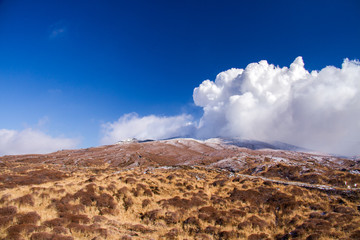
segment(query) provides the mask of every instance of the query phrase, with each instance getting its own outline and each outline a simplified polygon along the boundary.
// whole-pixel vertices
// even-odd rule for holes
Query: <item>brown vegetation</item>
[[[356,185],[360,183],[360,175],[355,172],[360,163],[350,160],[327,157],[318,162],[310,155],[279,151],[253,151],[233,147],[215,146],[219,149],[193,142],[181,142],[184,153],[172,142],[167,146],[152,142],[143,144],[137,143],[73,151],[65,151],[46,155],[12,156],[1,157],[1,161],[7,163],[0,166],[0,239],[63,240],[92,239],[96,240],[109,239],[204,239],[251,239],[360,239],[360,194]],[[239,163],[231,166],[231,161]],[[112,150],[116,156],[109,154]]]

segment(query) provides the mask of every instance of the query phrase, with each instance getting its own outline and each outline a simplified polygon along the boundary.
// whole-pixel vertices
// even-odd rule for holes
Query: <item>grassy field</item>
[[[0,166],[0,239],[62,240],[83,239],[252,239],[360,239],[360,195],[358,189],[346,187],[326,176],[301,181],[299,171],[292,166],[284,164],[273,165],[256,173],[250,168],[245,168],[240,171],[232,171],[212,166],[197,165],[118,167],[107,164],[90,166],[80,166],[73,164],[56,164],[34,161],[26,161],[24,157],[5,161],[3,156]],[[348,184],[356,184],[358,175],[354,174],[347,175],[340,171],[333,171]],[[264,163],[271,160],[263,158]]]

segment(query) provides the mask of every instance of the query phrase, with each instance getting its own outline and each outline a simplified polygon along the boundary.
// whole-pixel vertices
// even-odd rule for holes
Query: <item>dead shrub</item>
[[[47,193],[42,193],[38,196],[42,199],[46,199],[50,198],[50,195]]]
[[[167,176],[166,179],[170,180],[170,181],[176,177],[176,175],[175,174],[171,174]]]
[[[102,193],[96,200],[96,205],[98,208],[101,214],[112,213],[114,213],[114,211],[116,208],[116,204],[113,197],[110,195],[106,193]]]
[[[226,203],[226,199],[216,195],[212,195],[210,199],[210,201],[211,201],[213,205],[225,205]]]
[[[252,189],[246,190],[240,190],[236,188],[234,188],[232,192],[230,194],[229,198],[232,202],[237,201],[248,202],[254,205],[259,205],[264,203],[263,197],[262,194],[257,191]]]
[[[48,220],[43,223],[44,226],[51,227],[59,227],[64,226],[64,224],[68,221],[64,218],[57,218],[49,220]]]
[[[199,220],[195,217],[192,216],[188,218],[184,221],[183,222],[183,226],[187,225],[191,225],[200,226],[200,224]]]
[[[148,199],[144,199],[142,202],[142,208],[144,208],[150,204],[152,202]]]
[[[181,188],[185,185],[181,182],[178,182],[174,185],[176,186],[180,189],[183,189]]]
[[[269,239],[267,234],[263,233],[258,233],[260,234],[250,234],[252,235],[248,236],[248,240],[262,240]]]
[[[309,219],[299,226],[297,226],[295,230],[291,232],[291,235],[296,237],[297,236],[301,237],[302,236],[307,232],[311,232],[315,233],[322,232],[329,232],[332,226],[328,221],[320,219]]]
[[[273,182],[269,181],[264,181],[263,184],[265,186],[271,187],[275,184]]]
[[[203,190],[199,190],[197,193],[193,193],[193,197],[197,197],[197,198],[205,200],[209,200],[208,196]]]
[[[354,209],[350,207],[340,206],[335,206],[337,205],[333,206],[333,211],[338,213],[349,214],[354,214],[356,213]]]
[[[158,195],[160,195],[160,190],[158,186],[150,186],[151,191],[155,194]]]
[[[24,195],[24,196],[14,199],[14,202],[20,205],[20,206],[24,205],[25,207],[25,205],[34,206],[35,202],[34,204],[34,199],[32,195],[28,194]]]
[[[121,238],[121,240],[130,240],[133,238],[131,236],[127,235],[123,235]]]
[[[295,215],[289,222],[290,225],[294,225],[298,223],[302,218],[298,215]]]
[[[197,240],[211,240],[213,239],[206,234],[202,233],[198,233],[196,234],[194,239]]]
[[[134,203],[131,197],[124,197],[123,200],[123,205],[126,211],[131,207],[132,207]]]
[[[8,236],[17,235],[23,233],[28,234],[33,232],[39,228],[35,225],[31,224],[21,224],[19,225],[15,225],[11,226],[8,228],[7,229]]]
[[[140,217],[142,220],[147,219],[153,222],[154,222],[160,219],[161,211],[162,213],[161,209],[155,209],[157,210],[153,210],[143,213],[140,214]]]
[[[360,239],[360,230],[358,230],[354,231],[350,236],[350,239]]]
[[[315,211],[319,210],[321,211],[325,211],[326,209],[324,205],[321,205],[317,203],[310,203],[309,206],[310,209]]]
[[[300,204],[299,203],[295,201],[295,197],[281,192],[278,192],[274,194],[265,202],[270,205],[273,209],[277,211],[281,211],[285,214],[289,214],[291,211],[300,206]]]
[[[357,229],[359,225],[358,223],[349,223],[352,221],[348,221],[350,222],[346,222],[351,224],[346,224],[345,226],[341,227],[341,230],[344,232],[351,232]]]
[[[214,207],[210,206],[205,206],[207,207],[203,207],[198,210],[199,213],[198,218],[202,220],[210,223],[214,221],[218,218],[220,214],[218,212]]]
[[[131,177],[127,178],[125,180],[126,185],[127,184],[135,184],[137,182],[136,179],[135,179]]]
[[[13,206],[7,206],[9,207],[4,207],[0,208],[0,216],[9,216],[13,215],[17,213],[17,208]]]
[[[165,238],[169,240],[173,240],[177,239],[178,236],[180,232],[178,229],[174,228],[172,229],[164,235]]]
[[[89,225],[84,225],[76,223],[70,223],[67,227],[72,231],[73,231],[85,234],[87,233],[94,234],[96,233],[101,235],[102,236],[107,237],[107,230],[99,227],[99,226],[95,224],[93,225],[87,226]]]
[[[271,177],[269,178],[277,177],[288,180],[296,180],[299,176],[299,172],[303,169],[299,166],[291,166],[280,164],[278,164],[274,166],[270,166],[265,172],[261,172],[261,175],[265,177]]]
[[[322,216],[322,214],[318,212],[313,212],[309,214],[309,218],[321,218]]]
[[[94,223],[104,222],[108,220],[107,219],[106,217],[97,215],[98,216],[94,216],[92,219]]]
[[[51,181],[57,181],[65,178],[69,176],[59,171],[48,169],[42,169],[40,170],[36,170],[27,172],[26,175],[5,175],[1,182],[5,183],[8,188],[10,187],[14,187],[18,185],[36,185]]]
[[[116,186],[114,183],[110,183],[106,188],[107,191],[114,193],[116,193],[116,189],[117,191]]]
[[[316,233],[312,234],[311,234],[305,239],[308,240],[317,240],[321,238],[321,235]]]
[[[12,216],[1,216],[0,219],[0,227],[4,227],[9,225],[9,224],[13,222],[14,216],[15,215],[10,215]]]
[[[245,217],[247,213],[244,211],[236,209],[230,209],[228,212],[230,216],[241,217]]]
[[[166,212],[164,218],[164,220],[167,225],[174,224],[178,223],[180,221],[180,217],[178,213],[174,212]]]
[[[34,233],[32,234],[30,239],[33,240],[52,240],[53,236],[54,235],[46,232],[37,232],[39,233]]]
[[[11,234],[8,234],[4,240],[24,240],[24,239],[20,233],[15,233]]]
[[[254,215],[255,216],[252,216],[247,220],[251,225],[253,228],[259,228],[261,230],[265,230],[263,229],[269,226],[269,224],[267,222]]]
[[[290,193],[293,195],[298,196],[302,196],[304,195],[304,191],[299,187],[295,186],[292,186],[290,189]]]
[[[68,234],[69,232],[70,231],[66,228],[61,226],[55,226],[54,228],[53,226],[52,232],[55,234]]]
[[[145,189],[143,193],[144,196],[152,197],[153,195],[152,191],[149,189]]]
[[[73,231],[81,233],[86,233],[91,232],[90,228],[86,225],[84,225],[77,223],[73,222],[67,225],[68,230],[69,228],[72,232]]]
[[[228,181],[227,179],[222,179],[214,181],[211,185],[215,187],[224,187]]]
[[[17,218],[18,225],[19,224],[36,224],[41,219],[40,215],[36,212],[29,212],[27,213],[18,215]]]
[[[56,209],[59,213],[63,213],[67,212],[69,213],[78,214],[85,211],[85,206],[82,204],[78,204],[74,205],[67,202],[71,201],[68,199],[63,198],[59,200],[56,200],[51,204],[54,205]]]
[[[187,232],[191,235],[199,233],[201,231],[200,222],[197,218],[192,216],[192,217],[187,218],[182,224],[182,229]]]
[[[91,183],[95,181],[96,181],[96,176],[92,176],[85,181],[86,183],[91,182]]]
[[[91,206],[93,202],[95,202],[97,198],[97,196],[93,190],[91,188],[86,191],[82,190],[80,190],[73,195],[73,198],[76,199],[80,199],[80,203],[86,206]]]
[[[294,179],[303,182],[309,183],[312,184],[320,184],[328,182],[328,179],[325,177],[321,175],[314,173],[309,173],[301,176],[297,179]]]
[[[120,188],[117,192],[117,196],[126,196],[128,194],[129,190],[125,185],[124,187]]]
[[[64,213],[65,214],[60,214],[60,217],[67,219],[69,222],[74,223],[81,224],[79,223],[86,224],[90,222],[90,220],[87,215],[80,214],[76,214]]]
[[[156,230],[153,230],[149,228],[144,226],[145,225],[140,224],[137,224],[133,225],[129,225],[127,228],[128,230],[137,232],[146,233],[151,233],[155,231]]]
[[[231,220],[232,219],[228,216],[220,215],[221,216],[217,216],[215,220],[215,224],[214,222],[215,225],[225,226],[229,224]]]
[[[207,226],[204,230],[205,233],[212,235],[217,235],[217,234],[220,230],[219,228],[212,226]]]
[[[251,223],[248,221],[244,221],[240,223],[239,223],[237,227],[239,230],[243,230],[251,226]]]
[[[181,198],[178,196],[174,197],[166,200],[164,199],[159,201],[158,203],[159,203],[164,207],[172,206],[178,208],[185,209],[189,209],[193,207],[198,207],[206,204],[206,202],[199,198],[194,196],[190,199],[187,199]]]
[[[11,196],[10,194],[4,194],[0,199],[0,204],[5,204],[3,203],[8,202]]]
[[[232,230],[233,231],[222,231],[218,233],[219,240],[220,239],[239,239],[237,238],[238,236],[237,232]]]

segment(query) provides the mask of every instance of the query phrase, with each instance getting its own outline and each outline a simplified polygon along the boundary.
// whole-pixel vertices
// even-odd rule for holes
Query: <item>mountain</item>
[[[247,139],[235,138],[219,138],[223,143],[227,144],[236,145],[236,146],[250,149],[254,150],[263,149],[283,150],[296,151],[308,151],[310,150],[293,145],[277,141],[269,142],[271,143],[260,141]]]
[[[360,160],[299,151],[297,147],[280,143],[267,143],[247,140],[218,138],[203,140],[177,138],[158,141],[139,141],[134,139],[116,144],[85,149],[59,151],[49,154],[16,155],[0,157],[0,239],[183,239],[358,239],[360,235]]]

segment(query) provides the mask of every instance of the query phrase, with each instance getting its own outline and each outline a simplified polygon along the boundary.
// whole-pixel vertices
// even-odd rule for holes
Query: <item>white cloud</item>
[[[341,68],[328,66],[319,71],[310,72],[305,69],[302,57],[297,57],[289,67],[281,67],[270,64],[264,60],[257,63],[251,63],[244,69],[232,69],[219,73],[214,81],[206,80],[193,90],[193,97],[195,105],[203,108],[204,113],[198,123],[194,122],[192,116],[184,115],[169,117],[150,116],[140,117],[135,114],[128,114],[121,117],[117,122],[107,123],[102,126],[104,134],[102,144],[110,144],[120,140],[134,137],[140,139],[161,139],[180,136],[190,136],[199,138],[222,137],[239,137],[247,139],[266,141],[280,141],[323,152],[348,155],[360,154],[360,62],[356,60],[351,61],[345,58]]]
[[[312,149],[339,154],[359,154],[360,139],[359,135],[360,131],[360,61],[352,61],[345,59],[340,69],[329,65],[320,71],[314,71],[310,73],[305,69],[302,58],[298,57],[290,66],[281,68],[268,63],[264,60],[257,63],[250,64],[244,69],[233,69],[220,73],[214,81],[207,80],[194,89],[193,98],[196,105],[203,108],[204,114],[200,121],[197,133],[197,137],[234,136],[258,140],[271,141],[276,140],[294,144]]]
[[[75,139],[66,138],[62,137],[54,137],[50,136],[39,130],[35,130],[31,128],[27,128],[21,131],[4,129],[0,129],[0,155],[22,154],[37,153],[47,153],[63,149],[75,148],[79,141]]]
[[[102,125],[102,128],[104,135],[101,141],[102,144],[112,144],[120,140],[131,138],[136,138],[141,140],[152,139],[164,139],[174,137],[188,136],[194,132],[195,126],[190,115],[181,115],[169,117],[161,117],[152,115],[141,117],[134,113],[130,114],[126,114],[121,117],[116,121],[112,123],[107,123]]]

